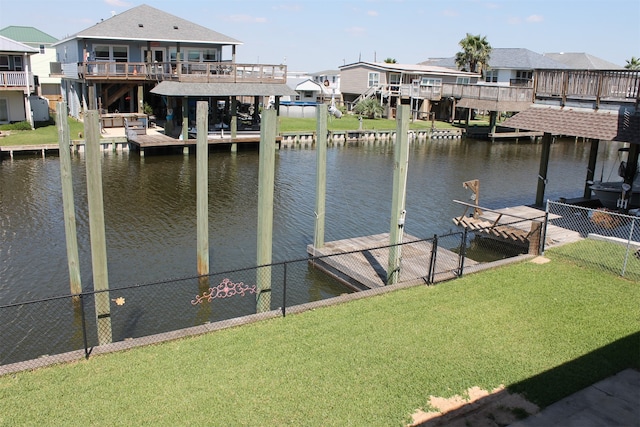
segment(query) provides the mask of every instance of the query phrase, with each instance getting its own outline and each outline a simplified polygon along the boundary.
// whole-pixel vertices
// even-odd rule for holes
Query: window
[[[17,71],[22,71],[23,69],[22,57],[20,56],[15,56],[13,57],[14,65],[14,70]]]
[[[389,75],[389,84],[391,88],[391,90],[398,90],[401,82],[401,75],[397,73],[392,73],[390,74]]]
[[[40,46],[39,44],[39,48],[40,54],[44,54],[45,52],[45,47],[42,43]]]
[[[203,53],[203,61],[208,62],[213,62],[217,61],[217,50],[211,49],[205,49]]]
[[[94,46],[94,60],[99,61],[109,61],[110,59],[110,51],[109,46],[103,45],[96,45],[98,46]]]
[[[376,87],[379,85],[380,77],[380,73],[378,72],[369,72],[368,75],[368,87]]]
[[[489,71],[487,71],[485,75],[485,82],[494,83],[495,83],[499,80],[498,79],[497,71],[493,70]]]
[[[422,77],[421,84],[421,86],[441,86],[442,84],[442,79],[430,78],[426,77]]]
[[[187,61],[190,62],[200,62],[201,55],[201,51],[197,50],[189,50],[187,54]]]
[[[113,56],[113,60],[116,62],[127,62],[128,60],[128,48],[125,46],[113,46],[112,48]]]
[[[9,70],[9,57],[6,55],[0,55],[0,70],[4,70],[5,71]]]
[[[470,84],[470,77],[457,77],[456,82],[456,84],[466,85]]]
[[[520,70],[516,72],[516,78],[519,79],[528,79],[528,80],[532,79],[533,73],[532,71],[520,71]]]

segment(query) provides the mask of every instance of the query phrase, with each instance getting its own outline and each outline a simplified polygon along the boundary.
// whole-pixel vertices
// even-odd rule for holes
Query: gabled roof
[[[9,26],[0,30],[0,35],[22,43],[52,44],[58,41],[57,39],[33,27],[21,26]]]
[[[240,45],[242,42],[217,32],[149,6],[144,4],[111,17],[93,26],[79,32],[64,40],[75,39],[100,39],[123,40],[156,41],[217,44],[230,45]]]
[[[383,63],[362,61],[357,63],[349,64],[339,67],[341,71],[346,69],[364,66],[370,68],[392,72],[408,73],[415,74],[435,74],[461,76],[478,76],[479,74],[460,71],[456,69],[448,68],[441,66],[424,65],[414,64]]]
[[[316,91],[321,92],[323,87],[319,84],[309,79],[306,80],[298,84],[295,88],[296,91]]]
[[[513,69],[522,70],[545,69],[564,69],[568,68],[566,65],[525,48],[493,48],[490,53],[489,64],[489,69]],[[457,68],[455,61],[455,57],[451,57],[440,60],[434,65],[451,68]]]
[[[544,56],[567,65],[570,69],[605,70],[610,70],[623,69],[623,67],[586,53],[571,52],[567,53],[562,52],[558,53],[545,53]]]
[[[309,73],[310,76],[336,76],[340,74],[340,70],[325,70],[321,71],[312,73]]]
[[[24,44],[0,35],[0,52],[30,53],[37,53],[40,51]]]

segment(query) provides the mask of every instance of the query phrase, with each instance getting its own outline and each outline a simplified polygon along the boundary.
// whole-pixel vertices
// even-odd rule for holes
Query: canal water
[[[135,152],[106,152],[103,158],[103,179],[109,283],[112,288],[196,275],[196,160],[194,155],[148,155],[142,158]],[[423,239],[455,230],[452,219],[464,210],[451,200],[469,201],[470,192],[462,187],[462,181],[480,179],[480,204],[491,209],[534,202],[542,145],[529,142],[497,142],[444,139],[411,143],[408,172],[405,233]],[[0,162],[0,305],[69,294],[60,176],[59,157],[18,156]],[[326,241],[388,232],[391,208],[394,146],[389,144],[330,147],[327,154]],[[256,262],[256,238],[258,183],[258,150],[244,150],[237,153],[211,152],[209,159],[210,270],[214,272],[254,266]],[[305,258],[307,245],[313,242],[315,192],[316,151],[311,149],[281,149],[276,155],[273,262]],[[582,196],[590,147],[588,143],[566,139],[552,145],[546,196],[551,199]],[[82,282],[85,287],[91,288],[91,265],[84,154],[73,154],[72,163]],[[601,143],[596,175],[611,179],[619,145]],[[286,290],[301,295],[303,300],[325,298],[347,292],[340,284],[329,284],[315,293],[303,288]]]

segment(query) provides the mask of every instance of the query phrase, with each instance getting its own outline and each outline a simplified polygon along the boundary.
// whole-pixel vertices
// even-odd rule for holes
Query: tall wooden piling
[[[276,111],[272,109],[265,109],[262,113],[261,129],[260,134],[258,189],[258,213],[257,236],[257,266],[268,265],[272,263],[272,249],[273,215],[275,169]],[[258,268],[256,281],[257,285],[256,312],[270,311],[271,297],[271,266]]]
[[[316,146],[316,192],[315,215],[314,248],[320,248],[324,246],[325,223],[326,178],[327,135],[327,113],[328,109],[326,104],[319,104],[317,107],[317,123]]]
[[[587,174],[585,182],[585,186],[583,196],[586,199],[591,199],[591,195],[592,191],[590,188],[595,176],[595,171],[596,165],[599,146],[599,139],[591,139],[590,143],[589,162],[588,160]]]
[[[410,111],[408,105],[400,105],[397,110],[397,126],[396,139],[394,151],[394,165],[393,188],[390,227],[390,245],[387,275],[387,285],[398,283],[400,271],[402,243],[406,210],[405,212],[405,207],[408,161],[408,140],[409,118]]]
[[[70,290],[72,294],[80,294],[82,290],[77,239],[77,234],[75,210],[73,192],[73,184],[71,170],[70,136],[67,118],[67,107],[65,102],[58,102],[56,105],[56,119],[58,130],[59,154],[60,158],[61,178],[65,231],[68,269],[69,270]]]
[[[536,200],[535,202],[536,206],[543,206],[544,202],[544,197],[546,188],[547,180],[548,166],[552,141],[552,134],[545,132],[542,139],[542,149],[537,186]]]
[[[112,342],[112,335],[108,276],[105,229],[103,192],[101,166],[102,154],[101,155],[99,116],[98,111],[90,110],[85,118],[84,125],[85,139],[88,211],[89,211],[90,237],[93,277],[95,296],[95,305],[98,341],[100,345]]]
[[[199,276],[204,276],[209,274],[209,241],[208,218],[208,111],[208,102],[204,101],[197,101],[197,118],[196,122],[197,130],[196,154],[197,160],[197,169],[196,173],[197,177],[197,272]]]

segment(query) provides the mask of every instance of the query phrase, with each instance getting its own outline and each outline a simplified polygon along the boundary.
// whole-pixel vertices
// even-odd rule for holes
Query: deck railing
[[[595,101],[598,105],[601,101],[637,103],[640,99],[640,71],[622,70],[537,70],[535,74],[535,88],[536,98],[551,98],[560,99],[563,105],[569,100],[582,100]]]
[[[460,84],[443,84],[442,91],[442,96],[450,96],[459,99],[463,98],[496,101],[522,102],[533,101],[534,89],[529,87],[519,87],[477,84],[462,85]]]
[[[248,64],[240,64],[228,62],[186,62],[182,63],[170,62],[159,63],[131,62],[107,62],[93,61],[78,64],[79,77],[89,80],[94,79],[137,80],[169,80],[189,82],[216,83],[232,83],[243,82],[248,83],[263,82],[286,83],[286,77],[287,69],[286,65]]]
[[[6,72],[0,72],[0,88],[24,88],[28,85],[33,87],[33,76],[30,72],[28,75],[23,71],[10,71]]]

